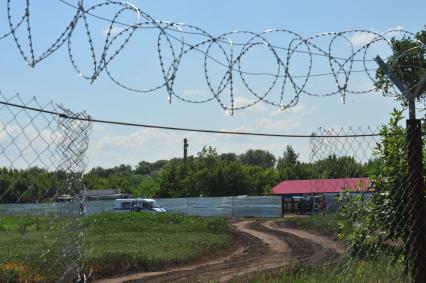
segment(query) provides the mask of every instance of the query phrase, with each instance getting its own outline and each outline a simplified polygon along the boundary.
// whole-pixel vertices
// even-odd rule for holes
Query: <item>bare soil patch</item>
[[[234,245],[229,251],[213,258],[204,258],[195,263],[191,263],[179,266],[172,266],[156,272],[143,272],[120,277],[104,279],[95,281],[101,283],[132,282],[204,282],[208,281],[225,282],[239,278],[243,278],[259,271],[274,271],[292,263],[301,262],[322,263],[338,258],[345,250],[343,244],[329,237],[318,235],[310,231],[288,227],[280,220],[245,220],[233,222]]]

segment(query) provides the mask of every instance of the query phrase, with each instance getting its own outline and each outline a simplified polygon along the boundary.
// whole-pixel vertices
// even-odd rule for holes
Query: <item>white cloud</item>
[[[235,97],[234,98],[234,108],[239,108],[243,107],[243,108],[238,110],[234,111],[234,116],[242,117],[246,117],[246,114],[251,113],[260,113],[264,112],[268,109],[267,105],[264,104],[266,103],[260,102],[253,104],[255,100],[242,96],[237,96]],[[252,105],[250,107],[246,108],[245,109],[244,107],[248,105]],[[225,112],[225,115],[229,116],[229,113]],[[230,104],[229,107],[230,109]]]
[[[276,109],[270,113],[270,116],[274,116],[273,117],[282,115],[295,114],[311,113],[313,111],[313,107],[308,109],[302,104],[298,104],[295,106],[284,110],[278,109]]]
[[[33,126],[24,126],[24,128],[13,123],[7,125],[0,121],[0,139],[3,143],[7,143],[12,142],[18,147],[22,144],[28,144],[32,143],[33,148],[39,140],[43,143],[48,144],[53,142],[60,137],[59,135],[46,128],[42,128],[40,129]],[[37,149],[37,147],[34,148]]]
[[[389,29],[386,31],[386,36],[389,38],[394,37],[399,35],[404,28],[403,26],[396,26],[396,27]]]
[[[359,47],[365,45],[369,43],[377,37],[378,36],[374,33],[368,32],[356,32],[350,39],[351,43],[356,47]],[[394,37],[399,35],[403,29],[403,26],[398,25],[398,26],[391,28],[387,29],[384,33],[385,37],[389,39],[389,38]],[[379,34],[383,32],[375,31]]]
[[[145,147],[152,147],[155,143],[155,145],[159,145],[165,141],[174,137],[174,135],[166,132],[153,129],[142,129],[131,133],[127,135],[106,135],[101,138],[96,142],[95,147],[99,149],[104,149],[113,148],[116,150],[138,150]]]
[[[256,126],[258,129],[262,129],[274,131],[274,133],[285,133],[296,129],[300,129],[301,128],[303,124],[299,121],[294,119],[276,119],[262,118],[264,119],[260,119],[256,122]]]
[[[350,40],[353,45],[357,47],[365,45],[371,42],[377,35],[372,33],[366,32],[357,32],[352,36]]]
[[[183,138],[189,138],[189,155],[195,155],[206,145],[215,147],[219,153],[229,152],[242,153],[250,149],[262,149],[270,151],[277,156],[281,155],[286,145],[290,144],[295,146],[296,150],[303,156],[309,156],[309,147],[307,139],[275,138],[238,135],[215,134],[192,132],[179,132],[154,129],[130,129],[115,135],[111,128],[106,128],[101,131],[94,127],[89,153],[90,167],[96,166],[111,167],[122,163],[136,165],[139,161],[144,160],[152,162],[161,159],[169,159],[175,157],[182,157],[183,151]],[[242,132],[275,133],[283,134],[300,133],[306,133],[304,126],[305,116],[309,116],[316,110],[316,106],[306,106],[301,104],[283,111],[279,111],[263,103],[259,103],[248,109],[235,112],[234,117],[222,118],[227,120],[231,126],[222,126],[218,125],[218,129],[223,131]],[[254,100],[238,95],[235,99],[236,106],[246,105]]]
[[[244,107],[253,103],[254,103],[254,100],[248,98],[243,96],[236,96],[234,99],[234,106],[235,108]]]
[[[195,155],[206,145],[215,147],[219,153],[229,152],[242,153],[250,149],[263,149],[268,150],[277,156],[281,154],[285,145],[290,144],[304,143],[306,141],[290,139],[259,137],[237,135],[215,134],[188,132],[174,132],[155,129],[138,129],[138,130],[118,135],[103,133],[101,137],[97,139],[95,134],[88,152],[90,163],[89,168],[96,166],[110,167],[118,165],[122,163],[127,164],[136,165],[139,161],[144,160],[152,162],[161,159],[169,159],[175,157],[182,157],[183,151],[183,138],[188,138],[189,144],[189,155]],[[289,119],[264,118],[260,118],[251,123],[247,121],[241,123],[239,127],[220,128],[225,131],[244,132],[283,133],[298,132],[302,131],[303,124],[294,117]],[[306,146],[299,146],[299,150],[305,150]]]
[[[13,125],[8,126],[1,121],[0,122],[0,141],[3,142],[10,138],[10,135],[14,135],[13,134],[18,132],[18,130],[19,130],[17,126],[11,126]]]
[[[110,26],[107,27],[106,27],[102,30],[102,34],[106,37],[108,34],[109,30],[110,32],[110,36],[114,36],[118,34],[124,30],[124,28],[123,27],[113,26],[110,31]]]
[[[213,95],[206,91],[201,89],[196,88],[194,89],[188,89],[183,91],[183,96],[194,97],[206,97],[208,95],[212,96]]]
[[[52,132],[49,128],[34,121],[32,125],[26,125],[21,121],[21,126],[14,122],[6,124],[0,121],[0,141],[2,149],[2,157],[0,160],[0,166],[19,168],[26,168],[30,166],[37,166],[48,169],[54,169],[60,157],[60,152],[57,148],[57,143],[60,138],[60,133]]]

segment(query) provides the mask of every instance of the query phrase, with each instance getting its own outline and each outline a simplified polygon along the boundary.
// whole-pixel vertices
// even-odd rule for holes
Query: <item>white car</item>
[[[116,199],[115,202],[114,211],[135,211],[139,212],[141,211],[158,212],[166,212],[166,210],[165,209],[160,207],[159,204],[153,199],[138,198],[134,199]]]

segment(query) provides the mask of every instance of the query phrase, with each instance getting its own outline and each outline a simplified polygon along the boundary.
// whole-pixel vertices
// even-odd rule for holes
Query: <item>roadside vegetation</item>
[[[261,272],[250,278],[242,280],[243,282],[258,283],[317,283],[321,282],[334,283],[339,283],[343,282],[352,283],[406,283],[411,282],[404,274],[401,264],[397,266],[391,265],[390,259],[384,258],[380,260],[371,261],[349,260],[322,266],[314,266],[303,264],[298,264],[287,267],[279,272]]]
[[[335,258],[328,262],[318,265],[314,265],[304,262],[296,263],[285,267],[280,270],[267,271],[263,271],[244,277],[235,279],[234,282],[266,283],[306,283],[323,282],[338,283],[342,282],[353,283],[363,282],[370,283],[400,283],[411,282],[404,269],[404,264],[400,261],[395,262],[392,257],[382,253],[373,258],[368,258],[347,254],[340,258]],[[343,239],[342,230],[343,229],[341,215],[335,214],[329,214],[331,215],[287,216],[283,220],[287,226],[306,230],[340,240],[350,246],[351,243]]]
[[[340,229],[339,230],[340,223],[338,214],[327,214],[325,215],[310,215],[306,216],[302,215],[293,215],[285,216],[284,219],[286,226],[303,229],[310,230],[314,232],[320,233],[320,234],[329,236],[338,237]]]
[[[90,274],[94,277],[99,277],[135,271],[153,271],[167,265],[172,265],[190,261],[207,254],[211,255],[229,246],[231,241],[228,231],[227,223],[223,218],[209,217],[195,217],[164,213],[105,213],[85,217],[79,221],[75,221],[68,218],[56,218],[52,216],[0,216],[0,282],[50,282],[64,272],[64,267],[72,267],[72,262],[79,258],[84,264],[80,273]],[[64,248],[69,248],[76,244],[80,245],[81,256],[64,252]],[[72,235],[75,225],[79,226],[79,233],[83,233],[78,244],[74,242],[76,238]]]

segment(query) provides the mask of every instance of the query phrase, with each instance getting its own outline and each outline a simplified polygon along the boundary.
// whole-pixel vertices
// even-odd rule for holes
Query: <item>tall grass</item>
[[[243,279],[240,281],[255,283],[259,282],[278,283],[317,283],[321,282],[334,283],[396,283],[401,283],[410,282],[409,278],[405,275],[401,264],[391,264],[389,259],[385,257],[380,260],[369,261],[357,260],[351,260],[349,261],[343,260],[337,263],[321,266],[315,266],[299,264],[287,267],[278,272],[261,272],[252,277]]]

